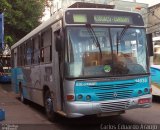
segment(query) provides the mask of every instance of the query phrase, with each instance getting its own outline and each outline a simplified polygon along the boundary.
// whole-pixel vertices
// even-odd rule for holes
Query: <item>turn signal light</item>
[[[140,99],[138,100],[138,104],[143,104],[152,102],[151,101],[151,99],[149,98],[143,98],[145,99]]]
[[[90,101],[91,100],[91,96],[89,95],[87,95],[86,98],[87,101]]]
[[[150,88],[150,93],[152,93],[152,88]]]
[[[74,99],[74,95],[67,95],[67,101],[73,101]]]

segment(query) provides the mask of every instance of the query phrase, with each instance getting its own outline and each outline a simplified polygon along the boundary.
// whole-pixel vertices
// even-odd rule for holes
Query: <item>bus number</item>
[[[146,83],[147,81],[147,79],[145,78],[141,78],[143,79],[136,79],[135,81],[139,83]]]

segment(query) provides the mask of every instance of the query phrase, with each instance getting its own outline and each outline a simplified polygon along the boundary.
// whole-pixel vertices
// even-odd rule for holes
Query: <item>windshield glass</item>
[[[95,34],[96,35],[94,37],[92,33],[90,33],[86,27],[67,27],[67,40],[65,52],[65,63],[66,76],[71,78],[86,77],[91,77],[112,76],[116,76],[136,74],[143,74],[147,73],[146,51],[146,47],[145,30],[140,28],[129,28],[125,31],[124,35],[120,39],[120,34],[121,34],[124,28],[119,28],[97,27],[93,27],[93,30]],[[96,36],[100,45],[100,49],[97,47],[95,37]],[[101,48],[101,53],[100,51]]]

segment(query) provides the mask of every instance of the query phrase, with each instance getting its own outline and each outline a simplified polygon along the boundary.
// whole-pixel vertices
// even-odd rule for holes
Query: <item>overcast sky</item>
[[[149,5],[150,6],[152,6],[156,4],[160,3],[160,1],[158,0],[136,0],[136,2],[143,3],[145,3]],[[135,1],[133,0],[124,0],[127,1]]]

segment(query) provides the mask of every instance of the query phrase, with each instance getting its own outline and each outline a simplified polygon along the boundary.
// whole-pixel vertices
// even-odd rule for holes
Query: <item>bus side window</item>
[[[52,48],[51,50],[52,46],[51,48],[52,44],[51,45],[52,41],[52,32],[51,28],[47,29],[46,31],[42,33],[41,38],[41,62],[47,63],[51,62],[52,57],[52,53],[51,55],[52,52]]]
[[[14,65],[14,51],[12,49],[11,54],[11,66],[13,69]]]
[[[20,66],[20,60],[21,62],[20,58],[21,54],[20,53],[20,46],[18,46],[17,49],[17,65]]]
[[[55,41],[55,48],[58,53],[61,49],[61,41],[60,34],[60,30],[59,30],[55,32],[54,31]]]
[[[44,33],[41,34],[40,47],[40,62],[44,62]]]
[[[27,64],[25,65],[31,65],[31,59],[32,49],[31,45],[32,43],[30,38],[29,41],[28,39],[26,46],[27,44],[26,56]]]
[[[51,43],[52,36],[51,38],[52,33],[52,29],[50,27],[47,31],[46,29],[44,41],[45,42],[44,47],[44,62],[47,63],[51,62],[51,55],[52,57],[51,52],[52,52],[51,48],[51,45],[52,41]]]
[[[14,67],[17,67],[17,52],[14,52]]]

